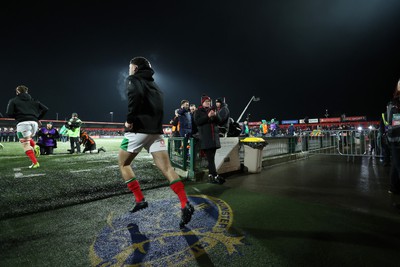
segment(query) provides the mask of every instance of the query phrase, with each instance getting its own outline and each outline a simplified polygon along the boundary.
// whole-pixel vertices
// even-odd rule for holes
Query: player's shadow
[[[195,258],[199,266],[214,266],[214,265],[206,250],[202,247],[201,242],[199,242],[199,238],[191,231],[191,229],[185,226],[186,227],[181,228],[184,237],[188,245],[191,249],[192,250],[194,255],[199,255],[199,256]],[[196,246],[192,245],[195,244],[200,244]]]

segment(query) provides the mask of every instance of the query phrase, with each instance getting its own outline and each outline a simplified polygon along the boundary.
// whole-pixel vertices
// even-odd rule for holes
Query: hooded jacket
[[[134,74],[127,77],[126,84],[126,91],[128,99],[128,112],[126,121],[133,124],[132,129],[126,131],[131,132],[153,134],[162,134],[163,104],[163,94],[153,79],[154,72],[150,67],[145,67],[140,69]]]
[[[220,108],[217,109],[217,115],[219,119],[219,127],[224,129],[225,133],[228,130],[229,126],[230,110],[229,112],[228,106],[229,105],[224,102],[221,102],[221,104]]]
[[[33,99],[28,93],[20,93],[15,97],[11,99],[8,104],[6,113],[9,117],[14,118],[17,122],[30,121],[37,121],[41,120],[48,111],[48,107],[47,107],[38,101]]]

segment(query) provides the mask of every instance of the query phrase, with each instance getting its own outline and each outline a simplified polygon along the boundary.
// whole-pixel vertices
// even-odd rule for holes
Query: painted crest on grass
[[[227,203],[220,199],[202,195],[188,197],[195,209],[192,219],[185,229],[179,229],[179,223],[181,214],[180,205],[175,199],[167,199],[150,202],[148,208],[135,213],[127,213],[120,216],[109,215],[107,219],[107,225],[96,238],[90,248],[90,259],[92,266],[171,266],[180,265],[204,254],[217,246],[230,255],[237,253],[237,245],[244,245],[242,236],[235,236],[227,232],[233,222],[233,212]]]

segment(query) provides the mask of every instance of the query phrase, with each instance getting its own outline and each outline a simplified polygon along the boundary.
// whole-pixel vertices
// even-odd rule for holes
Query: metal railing
[[[262,153],[263,160],[279,156],[302,152],[306,152],[312,154],[347,156],[348,161],[351,157],[353,160],[357,157],[383,157],[384,149],[389,149],[385,145],[385,141],[378,130],[373,130],[337,130],[315,131],[306,131],[297,136],[267,137],[263,138],[267,141],[268,145],[263,148]],[[168,149],[171,162],[173,166],[188,172],[188,177],[193,178],[195,173],[202,169],[207,168],[207,161],[198,147],[199,143],[194,138],[172,137],[168,139]],[[242,163],[244,160],[244,146],[240,141],[239,154]]]
[[[337,155],[352,157],[368,156],[369,157],[382,157],[383,153],[382,145],[384,145],[385,141],[378,130],[372,129],[364,129],[362,130],[331,130],[323,131],[303,132],[299,139],[302,143],[302,150],[312,154]]]

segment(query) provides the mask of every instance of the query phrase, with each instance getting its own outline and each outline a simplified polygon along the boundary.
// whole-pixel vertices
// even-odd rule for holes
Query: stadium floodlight
[[[237,120],[237,122],[241,122],[240,121],[242,117],[246,111],[250,104],[250,103],[254,101],[255,102],[260,101],[260,98],[258,97],[252,96],[250,100],[239,117]]]

